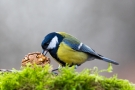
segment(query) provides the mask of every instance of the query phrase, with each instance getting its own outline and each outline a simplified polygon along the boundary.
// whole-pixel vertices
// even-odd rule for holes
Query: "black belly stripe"
[[[66,63],[59,59],[57,55],[57,51],[59,47],[59,45],[62,41],[64,37],[62,35],[58,34],[55,35],[58,37],[58,41],[59,41],[56,46],[56,47],[50,50],[49,51],[50,55],[54,58],[63,66],[67,65],[66,64]]]
[[[57,55],[57,52],[58,48],[55,48],[49,51],[50,55],[58,61],[62,66],[66,66],[66,63],[59,59]]]

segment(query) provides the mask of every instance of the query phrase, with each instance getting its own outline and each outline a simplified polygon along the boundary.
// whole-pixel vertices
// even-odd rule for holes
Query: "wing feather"
[[[93,49],[84,44],[81,45],[81,48],[80,46],[81,42],[76,41],[72,39],[71,41],[68,37],[68,39],[66,38],[62,40],[64,41],[63,42],[69,46],[73,49],[77,51],[88,53],[88,54],[93,55],[98,58],[100,58],[100,55],[96,53]]]
[[[82,43],[76,38],[70,35],[63,32],[58,32],[64,37],[63,42],[69,46],[73,49],[77,51],[88,53],[88,54],[93,55],[98,58],[102,57],[93,50],[93,49]]]

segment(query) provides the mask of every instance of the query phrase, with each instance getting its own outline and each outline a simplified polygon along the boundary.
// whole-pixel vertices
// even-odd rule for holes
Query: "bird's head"
[[[59,43],[62,41],[63,37],[63,36],[58,33],[55,32],[51,32],[53,33],[49,33],[48,36],[47,34],[41,44],[43,50],[42,54],[46,55],[48,51],[55,49],[57,46],[58,48]]]

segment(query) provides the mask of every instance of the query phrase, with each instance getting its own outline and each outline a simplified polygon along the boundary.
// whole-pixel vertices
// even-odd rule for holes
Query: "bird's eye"
[[[43,45],[47,47],[49,44],[50,43],[46,43]]]
[[[44,43],[44,45],[42,45],[42,48],[45,49],[48,47],[49,43]]]

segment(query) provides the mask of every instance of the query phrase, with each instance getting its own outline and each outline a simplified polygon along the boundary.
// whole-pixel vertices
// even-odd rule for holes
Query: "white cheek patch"
[[[56,35],[51,41],[47,48],[47,49],[51,49],[55,48],[58,42],[58,37]]]

